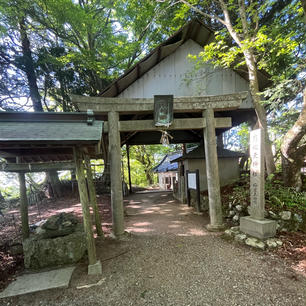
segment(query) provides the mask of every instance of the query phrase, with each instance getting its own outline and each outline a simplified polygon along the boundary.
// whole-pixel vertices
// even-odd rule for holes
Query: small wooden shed
[[[89,263],[88,270],[88,274],[97,274],[101,273],[101,264],[97,259],[91,219],[90,214],[89,205],[92,206],[94,212],[97,234],[102,233],[101,224],[97,207],[96,196],[89,161],[90,157],[99,155],[101,142],[103,131],[103,121],[97,120],[92,112],[84,113],[44,113],[0,112],[0,157],[6,161],[1,164],[0,171],[13,172],[17,172],[19,176],[20,188],[20,207],[22,223],[22,233],[23,239],[28,239],[29,233],[28,212],[25,179],[25,173],[30,172],[37,172],[53,170],[74,169],[76,170],[79,191],[83,214],[84,228],[86,234]]]

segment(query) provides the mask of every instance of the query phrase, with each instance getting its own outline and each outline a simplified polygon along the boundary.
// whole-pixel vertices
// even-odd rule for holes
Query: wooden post
[[[127,154],[128,170],[129,187],[130,193],[132,193],[132,184],[131,180],[130,165],[130,158],[129,149],[129,145],[126,145]]]
[[[121,165],[121,149],[120,145],[119,120],[119,112],[110,111],[108,114],[109,136],[109,149],[110,165],[111,187],[111,199],[112,213],[113,233],[116,237],[124,234],[124,216],[123,199],[122,188]]]
[[[93,235],[92,225],[89,207],[89,200],[88,195],[85,175],[84,170],[83,158],[83,154],[80,148],[74,147],[74,155],[76,166],[76,172],[79,192],[83,215],[84,229],[86,234],[88,254],[89,263],[88,272],[90,274],[102,274],[98,270],[97,273],[90,273],[90,266],[96,266],[97,262],[96,251],[95,243]]]
[[[204,128],[204,139],[205,157],[206,165],[207,181],[209,201],[209,207],[210,223],[207,227],[209,230],[216,231],[223,229],[223,221],[221,200],[220,187],[219,175],[218,162],[216,141],[215,128],[214,112],[212,108],[209,108],[203,111],[203,116],[206,120],[206,128]]]
[[[28,203],[26,191],[25,174],[26,173],[18,173],[19,180],[20,200],[20,208],[22,227],[22,239],[24,240],[28,238],[29,238],[29,230],[28,211]]]
[[[88,188],[89,194],[90,204],[93,210],[95,222],[96,231],[98,236],[104,237],[104,236],[101,224],[101,220],[98,207],[96,193],[95,187],[93,179],[93,175],[91,169],[90,159],[88,155],[86,155],[85,158],[85,163],[87,175]]]

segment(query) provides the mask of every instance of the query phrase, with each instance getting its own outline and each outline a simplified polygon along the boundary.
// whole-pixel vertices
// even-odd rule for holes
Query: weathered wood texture
[[[28,238],[29,238],[29,230],[28,211],[28,203],[26,191],[25,175],[24,173],[20,173],[18,174],[19,180],[20,200],[20,211],[21,215],[22,231],[22,239],[24,240]]]
[[[72,162],[45,162],[47,163],[41,162],[43,163],[34,163],[22,164],[4,163],[0,164],[0,171],[9,172],[43,172],[53,170],[71,170],[75,169],[75,164]]]
[[[204,138],[205,156],[207,177],[207,181],[209,201],[209,209],[210,221],[209,228],[213,230],[222,227],[223,223],[222,212],[221,198],[220,191],[220,185],[218,163],[215,128],[214,113],[213,109],[208,109],[203,112],[203,116],[206,120],[207,127],[204,130]]]
[[[89,200],[85,175],[85,171],[83,161],[83,154],[80,148],[74,148],[74,154],[76,166],[76,172],[79,192],[83,215],[84,229],[86,234],[87,242],[88,253],[89,265],[93,265],[97,262],[95,242],[94,239],[91,219],[89,207]]]
[[[131,194],[132,192],[132,187],[131,174],[130,159],[129,149],[129,145],[126,145],[127,157],[128,172],[129,186],[129,190]]]
[[[82,111],[90,109],[97,113],[106,113],[112,111],[123,113],[148,112],[154,112],[154,99],[142,98],[114,98],[92,97],[73,95],[71,97],[73,102],[77,104],[79,109]],[[211,96],[195,97],[178,97],[174,98],[174,103],[173,108],[174,112],[200,112],[205,109],[210,108],[217,110],[230,110],[239,108],[242,100],[246,99],[248,93],[245,92],[231,94]]]
[[[110,164],[111,174],[110,172],[111,180],[111,197],[112,213],[113,233],[116,237],[124,234],[124,220],[123,197],[122,189],[121,166],[121,148],[119,126],[119,113],[112,111],[108,113],[109,133],[109,150]]]
[[[86,172],[87,174],[88,189],[89,193],[90,204],[93,210],[95,222],[96,231],[98,236],[102,237],[104,236],[102,228],[101,220],[98,207],[96,193],[95,186],[94,184],[92,171],[91,168],[90,159],[87,154],[85,157]]]
[[[153,120],[131,120],[127,121],[119,121],[119,131],[122,132],[145,131],[159,131],[163,129],[160,127],[156,127]],[[206,127],[206,122],[204,118],[192,118],[188,119],[174,119],[172,124],[166,130],[180,130],[197,129],[201,129]],[[215,118],[215,128],[227,128],[232,126],[231,117],[225,117],[223,118]],[[104,133],[107,133],[109,129],[108,126],[108,122],[104,122]]]

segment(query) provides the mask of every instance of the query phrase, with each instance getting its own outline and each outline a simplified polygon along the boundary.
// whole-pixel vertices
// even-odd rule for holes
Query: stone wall
[[[272,219],[277,222],[277,231],[279,232],[296,231],[300,230],[302,231],[306,231],[306,214],[302,215],[302,214],[293,213],[290,211],[285,211],[275,212],[271,210],[265,210],[265,218]],[[239,203],[237,200],[233,199],[228,205],[225,213],[225,217],[231,220],[235,224],[239,224],[240,217],[249,215],[249,211],[250,207],[249,205]]]

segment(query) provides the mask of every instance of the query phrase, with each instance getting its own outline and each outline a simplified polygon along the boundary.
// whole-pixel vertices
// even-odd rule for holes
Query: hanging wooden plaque
[[[163,126],[168,127],[172,124],[173,120],[173,95],[155,95],[154,98],[154,118],[155,126]]]

